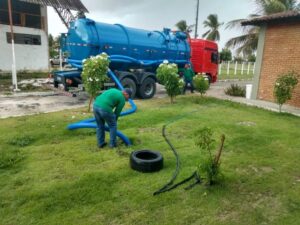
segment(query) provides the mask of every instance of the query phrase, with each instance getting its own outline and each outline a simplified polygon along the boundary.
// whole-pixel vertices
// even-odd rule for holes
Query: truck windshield
[[[218,64],[218,53],[214,52],[212,52],[211,55],[211,62],[215,64]]]

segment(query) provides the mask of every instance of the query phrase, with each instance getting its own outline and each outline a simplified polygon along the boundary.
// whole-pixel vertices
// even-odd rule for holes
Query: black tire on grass
[[[149,150],[139,150],[131,153],[130,158],[130,165],[132,169],[141,172],[146,172],[144,173],[155,172],[161,170],[163,167],[163,157],[160,152]]]

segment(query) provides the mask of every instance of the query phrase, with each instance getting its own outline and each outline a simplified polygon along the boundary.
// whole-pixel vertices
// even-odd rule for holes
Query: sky
[[[196,8],[197,0],[81,0],[89,11],[89,12],[86,16],[96,21],[113,24],[118,23],[131,27],[140,28],[148,30],[161,30],[166,27],[167,28],[175,29],[175,24],[181,20],[186,20],[188,25],[195,24],[196,18]],[[208,29],[203,27],[203,22],[209,14],[217,14],[218,16],[219,22],[224,22],[225,24],[231,20],[245,18],[250,14],[256,12],[256,8],[253,0],[200,0],[198,33],[200,37]],[[49,32],[55,36],[67,31],[60,19],[53,9],[48,7],[48,20]],[[220,30],[221,39],[219,42],[219,49],[223,48],[227,40],[240,34],[241,30],[226,29],[224,24]]]

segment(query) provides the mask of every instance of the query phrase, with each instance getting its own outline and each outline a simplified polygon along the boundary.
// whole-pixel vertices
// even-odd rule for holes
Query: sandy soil
[[[0,118],[5,118],[18,116],[29,115],[59,111],[67,109],[77,108],[87,106],[88,102],[88,96],[84,93],[79,93],[76,98],[69,95],[66,97],[66,93],[54,91],[51,92],[31,93],[18,93],[8,96],[0,95]],[[224,89],[225,88],[230,85],[229,83],[220,82],[220,83],[213,84],[207,94],[211,96],[225,98]],[[164,87],[158,84],[156,93],[155,98],[162,98],[166,96],[166,93]]]
[[[0,118],[5,118],[18,116],[29,115],[51,112],[60,111],[65,109],[69,109],[81,107],[87,105],[87,99],[88,99],[86,95],[80,95],[77,97],[65,96],[60,94],[50,93],[44,93],[42,94],[32,94],[28,96],[4,96],[0,97]]]

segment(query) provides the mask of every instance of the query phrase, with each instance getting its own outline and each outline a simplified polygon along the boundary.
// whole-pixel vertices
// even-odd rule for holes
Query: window
[[[35,4],[24,2],[22,2],[18,0],[12,0],[12,10],[13,12],[29,14],[39,15],[39,16],[41,15],[40,6],[39,4]],[[0,10],[3,10],[8,11],[8,5],[7,0],[1,0],[0,3]]]
[[[23,2],[16,0],[12,0],[12,13],[13,25],[34,28],[41,29],[44,27],[42,23],[43,23],[40,6],[41,5]],[[10,24],[9,17],[7,0],[0,0],[0,24],[4,24],[8,25]]]
[[[4,11],[0,10],[0,24],[4,24],[9,25],[10,23],[9,19],[9,15],[7,11]],[[21,14],[17,13],[12,13],[13,25],[17,25],[15,26],[21,25]]]
[[[218,64],[218,53],[214,52],[212,52],[211,55],[211,62],[215,64]]]
[[[30,15],[26,15],[25,23],[25,27],[36,28],[41,28],[41,17],[39,16]]]
[[[41,45],[41,37],[40,35],[22,34],[18,33],[14,33],[14,38],[15,44],[32,45]],[[7,38],[7,43],[11,43],[11,33],[7,32],[6,34]]]

